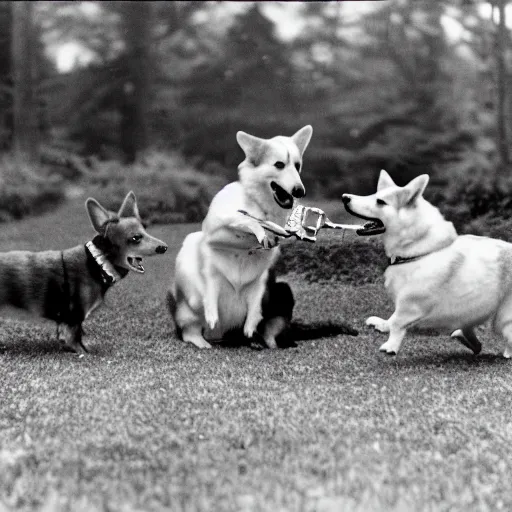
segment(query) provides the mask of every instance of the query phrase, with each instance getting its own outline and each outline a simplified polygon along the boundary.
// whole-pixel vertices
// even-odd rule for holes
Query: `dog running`
[[[395,302],[395,311],[388,320],[373,316],[366,320],[366,324],[382,332],[389,333],[389,338],[379,349],[389,354],[397,354],[408,329],[414,326],[444,328],[476,354],[481,351],[481,344],[474,332],[474,328],[490,320],[494,330],[505,338],[504,358],[512,357],[512,244],[492,238],[469,235],[459,236],[452,223],[445,220],[437,208],[424,199],[423,194],[429,180],[428,174],[419,176],[403,187],[398,187],[384,169],[380,174],[376,193],[368,196],[344,194],[342,199],[348,212],[358,217],[371,221],[366,234],[383,234],[384,248],[390,264],[385,272],[385,287]]]

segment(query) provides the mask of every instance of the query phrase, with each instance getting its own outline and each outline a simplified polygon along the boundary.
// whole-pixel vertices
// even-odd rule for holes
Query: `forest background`
[[[92,186],[114,202],[130,187],[139,189],[150,222],[200,221],[211,198],[223,184],[236,178],[236,166],[244,158],[234,136],[239,129],[263,137],[293,133],[304,124],[313,124],[314,137],[305,157],[304,178],[309,198],[338,200],[343,192],[371,193],[381,168],[387,169],[400,185],[422,172],[431,175],[430,197],[461,229],[506,236],[508,220],[512,211],[512,181],[509,171],[512,103],[509,98],[512,13],[505,0],[492,3],[478,0],[388,0],[324,2],[66,2],[1,2],[0,9],[0,146],[3,156],[0,174],[0,220],[10,220],[51,208],[68,195]]]

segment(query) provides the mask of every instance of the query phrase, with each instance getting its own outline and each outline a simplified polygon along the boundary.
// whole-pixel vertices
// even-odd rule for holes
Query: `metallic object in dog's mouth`
[[[329,220],[324,212],[319,208],[297,205],[292,211],[284,228],[270,221],[262,220],[255,217],[243,210],[237,210],[241,213],[258,221],[263,228],[279,236],[286,238],[294,236],[298,239],[312,242],[316,242],[318,231],[323,228],[347,230],[357,231],[362,229],[363,225],[341,224],[336,224]]]
[[[367,217],[353,211],[349,206],[350,202],[349,201],[344,203],[345,208],[347,212],[354,216],[362,219],[367,221],[361,228],[355,232],[360,236],[369,236],[382,234],[386,231],[385,227],[383,223],[380,219]]]
[[[358,236],[368,236],[377,235],[381,234],[385,232],[385,228],[383,222],[378,219],[372,219],[365,223],[362,229],[357,231]]]

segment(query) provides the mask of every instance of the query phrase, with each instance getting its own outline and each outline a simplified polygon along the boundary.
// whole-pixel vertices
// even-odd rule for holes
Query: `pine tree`
[[[182,97],[183,110],[186,116],[183,123],[185,134],[182,148],[186,154],[197,154],[199,150],[206,159],[220,160],[229,167],[239,161],[235,136],[237,130],[257,131],[259,136],[265,137],[292,130],[287,125],[291,116],[296,123],[294,80],[294,70],[288,46],[276,36],[274,23],[263,14],[256,1],[248,10],[235,18],[225,37],[221,54],[217,61],[194,70],[189,81],[184,84],[185,92]]]
[[[35,161],[38,155],[38,134],[37,103],[35,94],[36,50],[35,31],[33,17],[33,10],[34,4],[30,2],[11,2],[11,7],[13,11],[12,32],[12,64],[14,80],[13,97],[13,142],[15,154],[18,161]]]
[[[10,148],[12,141],[12,127],[13,123],[12,116],[12,100],[11,51],[12,11],[11,4],[3,1],[0,5],[0,149],[5,150]]]
[[[146,149],[148,145],[148,121],[150,86],[150,54],[149,47],[151,43],[150,37],[152,6],[152,2],[123,2],[121,11],[122,17],[122,23],[126,37],[126,46],[127,78],[122,88],[122,98],[120,106],[121,120],[121,147],[125,156],[126,163],[134,163],[137,153]]]
[[[506,26],[506,10],[507,0],[499,0],[498,4],[499,20],[497,39],[496,57],[497,61],[497,119],[498,147],[500,158],[500,165],[502,170],[505,170],[509,162],[509,156],[507,130],[507,74],[505,56],[509,40],[509,35]]]

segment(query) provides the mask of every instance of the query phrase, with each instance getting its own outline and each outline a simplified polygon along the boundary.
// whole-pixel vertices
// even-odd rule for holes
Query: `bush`
[[[464,231],[466,226],[474,219],[482,217],[486,218],[497,217],[504,219],[512,217],[512,175],[499,173],[496,168],[491,166],[486,160],[475,156],[470,161],[466,160],[449,170],[451,177],[449,185],[443,189],[433,198],[431,194],[428,198],[438,206],[447,219],[453,222],[458,230]],[[482,226],[487,223],[485,219],[481,221]]]
[[[307,282],[338,281],[349,284],[373,283],[381,278],[387,266],[387,261],[381,242],[374,238],[359,238],[343,241],[339,233],[328,234],[320,233],[317,243],[310,243],[303,241],[287,242],[282,245],[281,256],[278,261],[276,269],[279,274],[284,274],[292,272],[300,274]]]
[[[472,234],[482,236],[486,236],[503,240],[508,242],[512,242],[512,219],[508,218],[498,217],[489,214],[473,220],[461,229],[462,234]]]
[[[455,180],[446,191],[447,196],[446,203],[452,205],[465,204],[472,218],[476,218],[490,213],[510,216],[512,212],[512,180],[508,177],[495,178],[491,176],[479,173],[466,176],[464,178]]]
[[[139,162],[127,167],[116,161],[101,162],[95,160],[87,178],[95,189],[95,197],[107,207],[115,211],[128,191],[133,190],[137,197],[141,215],[148,224],[161,223],[200,222],[206,214],[212,198],[228,181],[225,177],[220,176],[207,175],[189,168],[179,156],[160,152],[150,152],[142,157]]]
[[[19,166],[12,157],[6,155],[1,159],[0,166],[0,223],[20,219],[26,216],[40,214],[54,207],[62,201],[65,197],[63,181],[59,178],[51,175],[47,167],[40,167],[37,173],[27,165]]]

